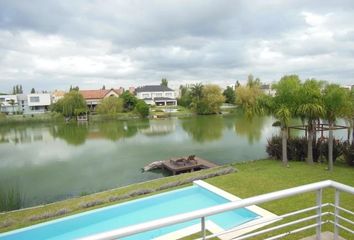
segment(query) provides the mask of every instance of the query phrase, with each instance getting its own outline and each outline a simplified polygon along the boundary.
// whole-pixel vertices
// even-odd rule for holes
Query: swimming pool
[[[0,234],[0,240],[37,239],[64,240],[81,238],[87,236],[124,227],[144,222],[179,214],[201,209],[229,202],[230,200],[200,185],[196,184],[195,185],[172,191],[124,203],[102,208],[44,223],[2,234]],[[243,208],[208,217],[206,220],[211,221],[219,227],[223,229],[229,229],[249,221],[259,218],[260,216],[245,208]],[[131,236],[123,239],[135,240],[152,239],[200,223],[200,220],[195,220],[150,231]]]

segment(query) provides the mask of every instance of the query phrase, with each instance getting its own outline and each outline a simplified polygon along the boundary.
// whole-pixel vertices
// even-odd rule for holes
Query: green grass
[[[239,171],[233,174],[218,177],[206,180],[207,182],[216,186],[239,197],[244,198],[298,186],[328,179],[334,180],[354,187],[354,169],[342,164],[337,164],[332,172],[325,170],[327,166],[324,164],[319,164],[309,165],[303,162],[290,162],[290,168],[284,168],[279,161],[268,160],[257,161],[234,165]],[[278,215],[284,214],[289,212],[308,207],[314,206],[316,202],[316,198],[315,193],[309,193],[261,204],[260,206]],[[341,194],[341,205],[349,210],[354,211],[354,196],[347,194]],[[323,202],[334,202],[334,191],[331,189],[326,189],[323,195]],[[315,234],[315,230],[311,230],[295,235],[291,235],[284,239],[298,239]],[[294,228],[284,228],[284,230],[276,232],[272,232],[271,235],[263,235],[255,239],[263,239],[267,236],[279,234]],[[322,229],[329,231],[333,231],[333,226],[327,223]],[[341,231],[340,233],[344,238],[351,239],[347,232]],[[291,219],[285,219],[281,223],[289,221]],[[297,227],[309,224],[308,222]],[[185,238],[189,240],[194,238]],[[310,215],[314,215],[314,211]],[[308,216],[303,214],[302,216]]]
[[[2,213],[0,211],[0,232],[4,232],[19,228],[54,219],[102,207],[137,198],[167,191],[189,185],[191,184],[180,185],[182,184],[179,182],[212,174],[218,173],[231,168],[227,166],[223,166],[215,168],[201,171],[162,178],[146,182],[131,185],[124,187],[98,193],[78,197],[37,207]],[[134,192],[145,192],[146,190],[147,194],[142,195],[132,194]],[[131,197],[127,198],[126,195],[134,195]],[[122,199],[117,199],[123,196],[126,196]],[[171,185],[167,189],[166,185]],[[111,201],[113,197],[115,201]]]
[[[271,192],[329,179],[334,180],[354,187],[354,169],[339,163],[336,164],[333,172],[326,171],[326,164],[320,164],[308,165],[302,162],[290,162],[290,167],[285,169],[279,161],[271,160],[261,160],[246,163],[234,164],[238,172],[212,178],[205,180],[209,183],[214,185],[241,198],[245,198],[257,195]],[[0,223],[8,221],[13,222],[10,226],[6,227],[0,228],[0,232],[30,225],[41,221],[32,222],[27,219],[31,216],[50,211],[58,211],[63,208],[74,210],[69,213],[72,214],[84,211],[76,206],[84,201],[105,199],[110,196],[118,194],[126,193],[135,189],[151,188],[155,188],[168,182],[180,180],[191,176],[191,174],[186,174],[133,185],[123,188],[64,201],[37,208],[4,214],[0,214]],[[316,199],[314,193],[309,193],[261,204],[260,206],[274,213],[279,215],[315,205]],[[341,205],[349,210],[354,211],[354,196],[346,194],[341,194]],[[324,191],[323,202],[333,202],[334,197],[332,188]],[[291,235],[285,239],[297,239],[314,234],[315,230],[311,230],[295,235]],[[333,231],[333,226],[326,224],[323,229],[329,231]],[[350,240],[348,233],[340,231],[340,235]],[[283,232],[292,228],[286,228],[280,232],[272,232],[272,235]],[[109,204],[103,204],[89,209],[105,206]],[[262,239],[269,235],[263,235],[256,239]],[[199,234],[185,239],[192,239]],[[192,174],[201,174],[201,172]],[[298,226],[305,226],[303,224]]]

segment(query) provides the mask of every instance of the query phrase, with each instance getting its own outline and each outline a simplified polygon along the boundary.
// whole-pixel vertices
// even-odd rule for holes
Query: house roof
[[[59,97],[60,97],[64,96],[66,92],[64,91],[59,90],[55,90],[52,94],[52,96]]]
[[[135,89],[136,93],[141,92],[160,92],[173,91],[173,90],[165,86],[157,85],[149,85],[145,86],[139,87]]]
[[[103,99],[109,92],[113,91],[117,94],[119,95],[123,93],[124,90],[121,88],[117,89],[109,89],[101,90],[103,89],[97,90],[80,90],[80,93],[83,95],[84,99]]]

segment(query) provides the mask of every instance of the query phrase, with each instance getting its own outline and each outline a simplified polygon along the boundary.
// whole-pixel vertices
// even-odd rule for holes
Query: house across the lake
[[[124,91],[125,90],[121,87],[118,89],[109,89],[89,90],[80,90],[79,92],[81,93],[85,100],[87,105],[91,111],[95,111],[97,105],[105,98],[113,96],[115,97],[119,97]]]
[[[0,95],[0,112],[2,112],[8,114],[13,114],[19,110],[18,105],[18,100],[16,95]]]
[[[27,100],[26,104],[29,106],[24,106],[24,114],[33,114],[44,113],[48,111],[51,104],[51,95],[47,93],[36,93],[32,94],[28,94],[27,96]],[[21,101],[21,108],[22,106],[22,99]],[[25,111],[28,110],[28,112]]]
[[[135,92],[138,99],[140,99],[144,100],[147,104],[151,105],[162,106],[170,105],[171,106],[175,106],[177,105],[177,101],[176,99],[174,90],[171,89],[165,86],[157,85],[146,85],[148,86],[139,87],[135,89]]]

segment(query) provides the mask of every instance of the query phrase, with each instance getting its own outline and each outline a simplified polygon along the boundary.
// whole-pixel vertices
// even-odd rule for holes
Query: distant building
[[[135,87],[129,87],[128,91],[132,94],[136,93],[135,92]]]
[[[271,84],[262,84],[260,87],[260,88],[263,92],[264,94],[272,96],[275,96],[276,92],[276,91],[271,88]]]
[[[58,100],[62,99],[64,96],[66,92],[65,91],[57,90],[56,90],[51,94],[52,98],[52,103],[54,103],[58,102]]]
[[[20,111],[24,114],[30,114],[30,109],[28,105],[28,103],[27,94],[16,94],[19,106]]]
[[[8,114],[12,114],[19,111],[19,109],[17,97],[16,95],[0,95],[0,112],[2,112]]]
[[[32,94],[28,94],[27,97],[27,102],[29,110],[29,113],[32,114],[44,113],[48,111],[51,104],[51,95],[47,93],[36,93]]]
[[[135,89],[135,92],[138,99],[140,99],[144,100],[147,104],[151,105],[164,106],[169,105],[173,106],[177,105],[177,101],[175,97],[175,91],[165,86],[157,85],[149,85],[147,86],[139,87]]]
[[[80,90],[79,92],[81,93],[85,100],[87,105],[91,111],[95,111],[97,105],[99,105],[101,101],[105,98],[113,96],[118,97],[124,92],[124,89],[122,88],[118,88],[120,89],[109,89],[89,90]]]

